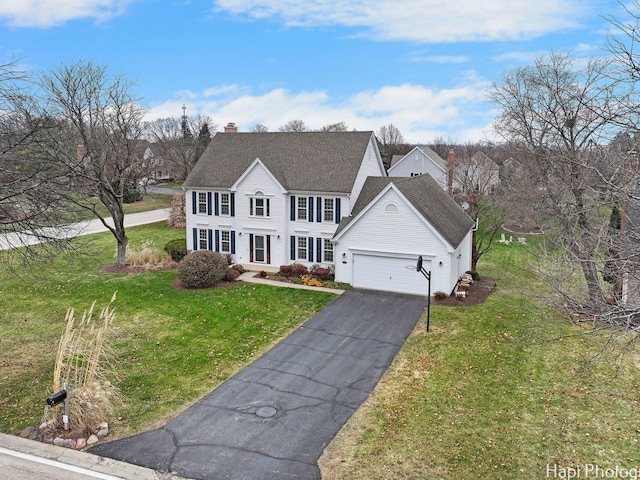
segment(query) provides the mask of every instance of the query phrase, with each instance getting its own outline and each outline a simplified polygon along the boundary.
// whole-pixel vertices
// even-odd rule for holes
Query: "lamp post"
[[[428,283],[427,311],[426,331],[429,332],[430,326],[430,309],[431,287],[431,271],[427,271],[423,266],[423,257],[419,256],[417,261],[416,270],[422,274],[427,279]]]

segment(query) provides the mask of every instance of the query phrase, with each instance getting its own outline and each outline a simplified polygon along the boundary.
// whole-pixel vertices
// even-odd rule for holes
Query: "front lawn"
[[[65,326],[65,315],[68,308],[74,307],[77,319],[96,299],[98,309],[105,307],[116,290],[113,361],[120,378],[118,384],[126,400],[116,413],[116,420],[112,423],[114,437],[124,436],[154,427],[181,411],[250,361],[295,327],[324,307],[335,295],[327,293],[248,284],[225,288],[193,291],[175,289],[172,284],[176,277],[174,270],[133,274],[106,274],[101,269],[115,262],[115,242],[111,234],[106,233],[83,238],[80,242],[93,241],[91,246],[83,246],[84,254],[61,257],[52,262],[38,265],[31,271],[16,275],[5,271],[1,274],[0,319],[0,364],[2,368],[0,387],[0,431],[16,434],[42,417],[46,397],[50,395],[54,361],[57,347]],[[132,248],[150,242],[161,249],[168,240],[184,236],[184,231],[168,229],[163,223],[127,229]]]
[[[321,462],[324,480],[377,478],[392,479],[523,479],[566,478],[572,472],[581,471],[582,478],[590,471],[594,479],[596,470],[640,468],[640,432],[636,415],[640,406],[640,373],[637,354],[630,352],[615,364],[605,359],[584,363],[603,346],[595,336],[582,336],[580,327],[554,321],[554,312],[545,310],[538,300],[521,296],[510,289],[525,278],[517,268],[524,246],[498,245],[478,268],[481,274],[498,278],[498,288],[482,305],[457,307],[431,306],[431,332],[426,333],[423,324],[414,332],[373,394],[331,444]],[[562,340],[550,340],[565,335]]]

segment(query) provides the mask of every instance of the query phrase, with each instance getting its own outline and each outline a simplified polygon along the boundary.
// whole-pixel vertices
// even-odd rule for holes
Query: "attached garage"
[[[353,278],[352,285],[357,288],[369,289],[405,293],[426,296],[428,289],[427,282],[423,275],[415,270],[418,255],[400,255],[394,256],[372,252],[363,252],[361,253],[354,253],[352,258]],[[429,262],[425,261],[424,267],[430,271]]]

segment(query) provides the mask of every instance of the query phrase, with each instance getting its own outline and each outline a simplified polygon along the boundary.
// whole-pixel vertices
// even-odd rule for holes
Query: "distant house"
[[[427,174],[431,175],[443,189],[447,189],[449,184],[450,169],[449,160],[445,161],[436,153],[432,149],[425,145],[419,145],[414,148],[404,156],[394,156],[387,174],[393,177],[409,177]]]
[[[387,177],[373,132],[296,132],[246,133],[226,132],[216,134],[184,183],[186,194],[188,247],[192,250],[212,250],[231,255],[233,262],[254,268],[300,263],[307,266],[320,265],[335,269],[336,280],[349,282],[358,287],[425,295],[424,278],[413,269],[404,268],[415,264],[420,254],[436,272],[440,288],[450,290],[460,275],[470,268],[470,252],[467,245],[473,222],[430,176],[400,179]],[[401,268],[404,275],[400,282],[398,274],[386,275]]]
[[[136,155],[138,167],[144,172],[144,179],[145,183],[155,183],[172,179],[172,175],[166,163],[160,146],[156,144],[145,140],[140,140],[136,146]]]
[[[453,184],[454,190],[466,193],[474,193],[486,195],[493,193],[497,187],[500,181],[500,170],[498,165],[488,156],[479,150],[470,158],[457,162],[454,169]]]

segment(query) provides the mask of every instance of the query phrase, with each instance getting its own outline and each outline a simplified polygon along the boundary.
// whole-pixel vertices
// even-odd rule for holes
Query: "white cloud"
[[[87,18],[102,21],[110,19],[123,13],[129,3],[135,0],[0,0],[0,20],[12,27],[49,27],[63,24],[70,20]]]
[[[337,0],[302,1],[293,0],[215,0],[215,10],[253,19],[272,18],[289,27],[320,27],[333,25],[364,29],[363,33],[380,40],[405,40],[430,43],[469,41],[499,41],[531,38],[551,32],[578,27],[581,19],[587,16],[592,2],[575,0],[540,0],[533,2],[506,0],[463,0],[444,2],[440,0],[394,0],[354,0],[346,2]]]
[[[232,121],[243,131],[247,131],[257,124],[265,125],[273,132],[290,120],[301,119],[310,129],[317,129],[325,125],[342,121],[351,129],[376,131],[383,125],[394,124],[402,133],[406,141],[413,143],[427,142],[438,136],[455,139],[460,142],[482,140],[488,134],[483,132],[492,119],[487,116],[484,92],[489,84],[472,76],[465,85],[444,89],[429,88],[421,85],[409,84],[395,85],[358,93],[341,102],[335,102],[325,91],[294,92],[284,89],[274,89],[260,94],[244,93],[247,87],[237,86],[212,87],[196,96],[182,95],[151,108],[146,118],[151,119],[181,115],[181,104],[186,103],[189,115],[207,115],[220,126]],[[229,94],[236,90],[239,94],[234,97]],[[216,96],[210,93],[219,90],[220,94]]]
[[[439,55],[434,56],[423,56],[425,57],[415,56],[409,60],[414,63],[426,62],[430,63],[447,64],[455,64],[466,63],[471,61],[471,57],[467,56]]]

